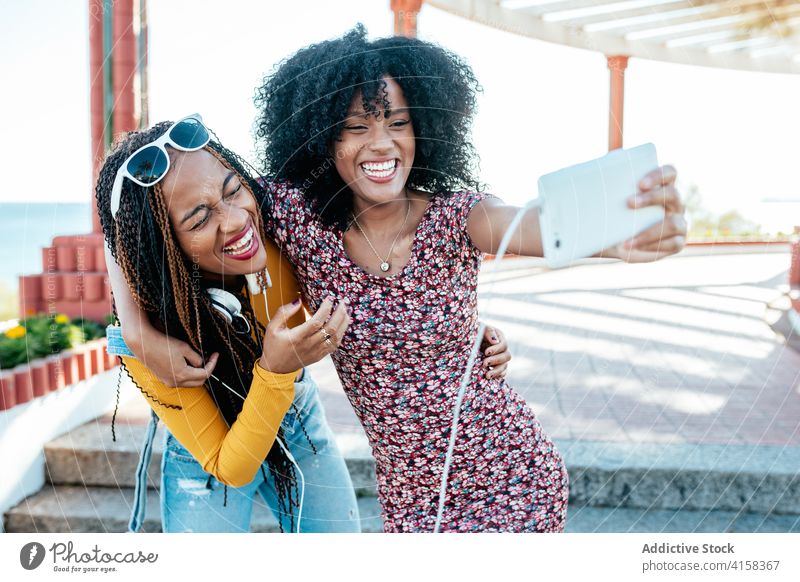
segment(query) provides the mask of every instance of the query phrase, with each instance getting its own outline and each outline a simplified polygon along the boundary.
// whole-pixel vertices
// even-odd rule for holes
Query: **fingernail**
[[[652,185],[652,180],[649,178],[645,178],[641,183],[642,188],[650,188]]]
[[[294,305],[298,305],[299,304],[301,300],[300,297],[297,297],[296,299],[292,301],[293,306]]]

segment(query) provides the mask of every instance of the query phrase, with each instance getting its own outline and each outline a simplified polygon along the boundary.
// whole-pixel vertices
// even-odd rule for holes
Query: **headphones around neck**
[[[213,306],[225,319],[234,329],[238,333],[250,333],[251,328],[249,322],[241,313],[242,308],[241,303],[236,296],[229,292],[218,288],[208,288],[206,291]],[[250,294],[265,293],[265,288],[272,288],[272,282],[267,269],[263,270],[264,278],[264,283],[265,287],[259,282],[259,278],[257,274],[249,274],[245,276]]]
[[[241,303],[232,293],[218,288],[208,288],[206,291],[213,306],[225,319],[231,325],[237,333],[250,333],[250,325],[246,318],[241,314]]]

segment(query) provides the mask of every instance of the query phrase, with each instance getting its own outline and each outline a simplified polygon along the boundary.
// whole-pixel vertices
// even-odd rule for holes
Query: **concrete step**
[[[131,488],[118,489],[103,487],[58,486],[46,485],[40,492],[28,498],[7,512],[4,517],[5,532],[18,533],[59,533],[126,532],[133,500],[134,492]],[[377,498],[365,497],[358,500],[363,533],[382,532],[382,522]],[[276,520],[261,498],[256,495],[251,522],[251,532],[278,532],[279,528]],[[152,493],[148,496],[145,522],[142,532],[161,532],[161,521],[159,495]]]
[[[711,511],[597,507],[576,504],[569,507],[566,532],[571,533],[631,533],[745,533],[800,533],[800,516],[737,512],[716,510]],[[55,533],[122,532],[126,531],[133,495],[132,489],[91,488],[62,486],[46,486],[43,490],[7,512],[5,518],[5,531],[15,533]],[[374,497],[359,498],[362,529],[365,533],[381,532],[382,528],[377,501]],[[277,521],[258,497],[254,503],[251,532],[278,532]],[[147,516],[142,531],[153,533],[161,531],[160,508],[157,495],[151,494],[148,498]]]
[[[570,476],[570,503],[589,506],[637,508],[651,510],[715,510],[800,516],[800,447],[753,445],[714,445],[577,441],[556,441],[566,461]]]
[[[110,425],[94,421],[85,424],[70,432],[50,442],[45,446],[46,478],[49,483],[57,485],[83,485],[91,487],[134,487],[136,470],[147,427],[139,423],[132,424],[120,423],[115,425],[116,442],[113,438]],[[365,438],[360,435],[343,434],[337,436],[337,443],[345,458],[357,496],[376,496],[375,475],[375,465]],[[153,453],[149,470],[149,487],[157,489],[160,485],[160,467],[163,447],[164,427],[160,422],[154,441]]]
[[[769,514],[800,515],[800,448],[777,446],[634,443],[557,440],[556,445],[565,458],[570,476],[570,503],[592,506],[674,510],[709,510],[742,511]],[[112,441],[109,424],[91,422],[49,443],[45,449],[49,483],[109,487],[132,487],[145,427],[140,424],[117,424],[117,442]],[[337,434],[337,443],[345,459],[359,497],[376,495],[374,462],[363,435],[352,433]],[[160,427],[156,439],[150,471],[150,486],[157,487],[160,480],[160,463],[163,438]]]
[[[783,515],[712,510],[676,510],[629,508],[613,508],[582,505],[570,505],[568,511],[566,533],[800,533],[800,515]]]

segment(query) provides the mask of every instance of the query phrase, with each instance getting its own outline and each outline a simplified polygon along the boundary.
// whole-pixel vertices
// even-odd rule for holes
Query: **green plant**
[[[26,340],[25,336],[19,337],[9,337],[6,332],[0,335],[0,369],[8,369],[28,361]]]
[[[98,338],[105,337],[105,331],[106,325],[95,321],[83,318],[78,318],[72,321],[72,325],[81,331],[83,337],[83,341],[90,341]]]
[[[72,320],[64,314],[40,314],[23,319],[15,326],[0,334],[0,369],[7,369],[34,359],[48,356],[92,340],[105,336],[105,324],[84,318]],[[104,319],[110,320],[111,316]]]
[[[74,341],[73,332],[68,317],[61,315],[37,315],[25,319],[20,322],[21,326],[25,327],[28,347],[29,360],[54,354],[67,349],[72,346]]]

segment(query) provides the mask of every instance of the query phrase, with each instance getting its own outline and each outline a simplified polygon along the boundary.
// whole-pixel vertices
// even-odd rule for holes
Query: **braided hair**
[[[253,378],[252,365],[260,357],[265,328],[254,315],[249,294],[241,298],[242,314],[256,331],[254,335],[233,333],[228,323],[213,306],[205,290],[205,284],[177,241],[169,218],[167,204],[159,183],[151,187],[142,187],[128,179],[123,181],[120,207],[114,220],[110,210],[110,198],[117,171],[130,154],[164,134],[173,123],[161,122],[146,130],[130,132],[118,140],[99,173],[96,189],[97,206],[104,235],[112,254],[121,268],[135,303],[149,315],[152,323],[168,335],[185,341],[206,360],[214,352],[221,353],[212,378],[208,379],[206,386],[227,424],[232,425],[241,411]],[[294,520],[292,508],[298,505],[299,498],[295,466],[277,441],[269,451],[266,460],[277,488],[280,510]],[[262,211],[269,211],[269,201],[261,184],[246,170],[244,160],[212,139],[205,149],[237,175],[242,185],[254,195]],[[153,405],[179,409],[182,407],[164,403],[133,381]],[[263,220],[259,212],[255,225],[261,238],[265,238]],[[283,431],[280,427],[276,438],[286,445]],[[233,395],[229,386],[243,397]],[[266,482],[266,475],[262,466],[261,473]]]

